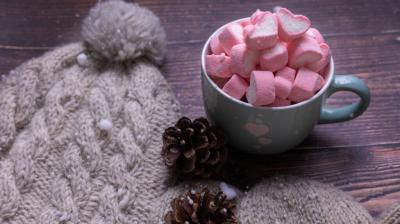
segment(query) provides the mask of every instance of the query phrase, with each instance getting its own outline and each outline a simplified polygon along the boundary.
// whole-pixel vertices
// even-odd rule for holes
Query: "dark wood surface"
[[[207,37],[217,28],[227,22],[250,15],[257,8],[269,10],[278,5],[288,7],[294,11],[309,16],[313,23],[323,34],[331,47],[335,61],[337,74],[354,74],[361,78],[369,85],[372,95],[372,101],[370,107],[361,117],[349,122],[318,126],[304,143],[287,153],[273,156],[256,157],[240,154],[232,155],[239,161],[231,164],[232,172],[243,185],[254,183],[261,178],[277,172],[304,175],[323,182],[330,183],[349,193],[364,205],[375,218],[400,200],[400,0],[309,0],[305,1],[273,0],[252,1],[241,0],[141,0],[138,3],[149,8],[159,15],[166,29],[169,39],[168,45],[169,49],[168,59],[163,69],[167,78],[183,106],[184,114],[192,118],[204,115],[201,97],[199,59],[201,48]],[[0,4],[0,74],[4,74],[26,60],[61,44],[79,40],[80,23],[96,0],[2,0]],[[341,93],[334,95],[328,102],[334,106],[350,103],[357,99],[351,94]]]

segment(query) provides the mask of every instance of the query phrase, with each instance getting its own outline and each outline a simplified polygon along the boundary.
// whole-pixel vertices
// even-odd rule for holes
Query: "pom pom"
[[[166,50],[166,36],[163,27],[161,26],[159,18],[147,9],[141,7],[136,4],[128,3],[118,0],[110,0],[112,1],[101,2],[91,9],[86,19],[84,20],[82,28],[82,35],[85,42],[90,49],[94,51],[94,55],[115,62],[121,62],[136,59],[140,57],[145,57],[160,65],[164,58]]]
[[[84,53],[80,53],[77,57],[77,61],[80,66],[85,66],[87,62],[87,55]]]
[[[108,130],[112,129],[113,125],[111,121],[107,119],[101,119],[99,123],[98,122],[98,127],[102,130]]]

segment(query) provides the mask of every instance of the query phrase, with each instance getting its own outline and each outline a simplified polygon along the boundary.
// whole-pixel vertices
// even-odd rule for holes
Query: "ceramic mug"
[[[217,125],[224,131],[227,136],[230,147],[246,152],[256,154],[272,154],[284,152],[294,147],[302,142],[310,133],[316,124],[324,124],[345,121],[353,119],[362,114],[368,107],[370,100],[370,95],[368,87],[363,81],[352,75],[334,75],[334,61],[331,59],[328,73],[325,77],[325,85],[318,93],[308,100],[293,105],[281,107],[257,107],[231,97],[221,90],[207,74],[205,67],[205,57],[210,51],[209,43],[211,38],[222,30],[226,25],[219,29],[207,40],[202,51],[201,60],[201,73],[203,100],[206,113],[211,122]],[[337,91],[348,91],[356,94],[361,98],[358,102],[339,108],[328,108],[324,105],[325,99]],[[234,22],[239,22],[243,19]]]

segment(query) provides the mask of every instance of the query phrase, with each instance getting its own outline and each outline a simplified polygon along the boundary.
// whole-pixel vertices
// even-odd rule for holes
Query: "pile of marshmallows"
[[[331,56],[330,49],[317,29],[311,27],[310,19],[302,15],[295,15],[286,8],[279,8],[276,13],[257,10],[251,17],[241,21],[228,24],[223,30],[212,37],[210,41],[211,54],[206,56],[205,63],[207,73],[224,92],[238,100],[242,100],[256,106],[268,106],[273,107],[286,106],[308,100],[321,89],[325,83],[324,77],[327,72]]]

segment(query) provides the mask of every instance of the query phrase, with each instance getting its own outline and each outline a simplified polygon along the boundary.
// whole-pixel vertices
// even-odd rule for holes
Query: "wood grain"
[[[197,1],[177,0],[165,0],[161,1],[151,0],[140,0],[139,3],[150,8],[160,16],[165,25],[171,40],[175,41],[202,40],[206,39],[210,33],[218,27],[230,21],[240,18],[247,17],[258,8],[265,10],[271,10],[276,6],[282,6],[290,8],[294,11],[307,15],[311,20],[314,26],[321,30],[326,36],[357,35],[374,35],[380,33],[400,33],[400,12],[398,0],[388,0],[384,1],[376,0],[354,0],[350,1],[344,0],[326,1],[301,1],[279,0],[254,0],[250,1],[242,0],[226,0],[222,1],[208,0]]]
[[[308,138],[299,146],[287,153],[272,156],[256,157],[235,152],[231,153],[231,159],[227,167],[227,179],[244,187],[255,183],[262,178],[275,173],[288,173],[294,175],[303,175],[324,182],[332,184],[349,193],[359,201],[376,217],[394,204],[400,202],[400,55],[400,2],[396,0],[333,0],[308,0],[304,1],[274,0],[245,0],[139,0],[138,3],[149,8],[159,15],[169,36],[167,62],[163,68],[165,75],[182,104],[185,115],[192,117],[204,116],[200,82],[200,51],[208,36],[221,25],[232,20],[248,16],[257,8],[271,9],[275,6],[280,5],[309,16],[315,26],[323,33],[333,52],[337,74],[354,74],[363,79],[370,87],[372,98],[371,106],[361,117],[349,122],[317,126]],[[58,45],[79,40],[80,25],[82,20],[96,0],[60,0],[56,1],[38,0],[17,0],[13,1],[0,1],[0,74],[4,74],[28,59],[37,56]],[[357,99],[354,95],[340,92],[329,99],[329,105],[338,106],[353,102]]]

